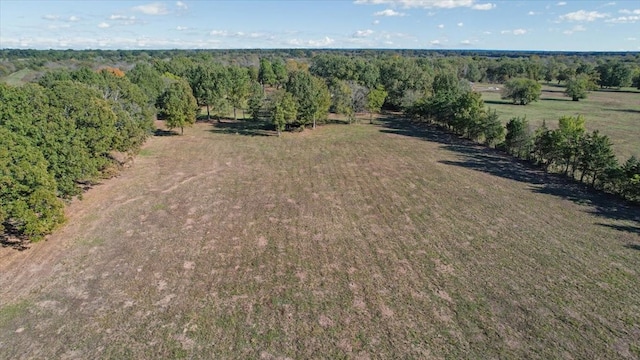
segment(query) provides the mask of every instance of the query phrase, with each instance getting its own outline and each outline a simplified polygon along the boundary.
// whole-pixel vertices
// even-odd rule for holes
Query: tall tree
[[[264,99],[264,90],[260,83],[252,80],[250,88],[250,95],[248,101],[248,107],[253,120],[259,120],[260,113],[263,105]]]
[[[482,131],[484,135],[485,139],[485,143],[489,146],[494,146],[502,141],[504,137],[505,129],[500,121],[496,111],[494,110],[488,109],[485,116],[482,119]]]
[[[183,135],[184,127],[194,125],[198,109],[197,102],[188,83],[182,79],[171,83],[161,98],[161,109],[166,121],[166,124],[169,129],[177,128],[181,129]]]
[[[352,97],[353,96],[351,88],[346,81],[334,79],[331,83],[329,88],[331,93],[331,110],[338,114],[342,114],[346,116],[349,123],[351,123],[354,119],[354,113]]]
[[[306,124],[311,123],[315,130],[317,120],[327,116],[331,103],[331,98],[330,93],[326,84],[323,80],[312,75],[306,71],[300,70],[291,73],[285,89],[292,94],[296,100],[298,111],[298,120]]]
[[[272,86],[276,84],[276,75],[273,69],[272,64],[269,60],[265,58],[260,58],[260,65],[258,75],[258,80],[263,86],[263,87],[268,85]]]
[[[23,235],[29,237],[33,240],[38,240],[44,235],[49,233],[64,221],[63,202],[56,197],[56,184],[52,175],[47,170],[48,165],[41,152],[31,144],[28,138],[16,134],[0,125],[0,234],[8,227],[18,235]]]
[[[371,89],[367,95],[366,108],[370,115],[370,124],[373,124],[373,113],[379,113],[386,99],[388,94],[382,86],[378,86],[377,88]]]
[[[228,94],[229,100],[233,108],[234,116],[234,120],[237,120],[237,109],[242,109],[246,106],[246,101],[250,93],[250,78],[247,69],[239,66],[232,66],[228,69],[229,73],[230,85]]]
[[[296,102],[292,94],[285,91],[280,91],[279,93],[275,94],[270,112],[271,118],[279,137],[287,124],[292,122],[295,118],[297,113]]]
[[[519,158],[528,159],[531,151],[532,141],[531,131],[530,130],[528,121],[525,118],[513,117],[506,125],[505,145],[507,152]]]
[[[586,98],[589,91],[592,90],[595,84],[593,84],[590,77],[586,74],[579,74],[574,77],[566,82],[565,95],[571,97],[573,101],[578,101]]]
[[[610,139],[605,135],[600,135],[599,131],[595,130],[592,134],[587,135],[582,142],[583,149],[581,153],[580,165],[581,175],[580,181],[584,180],[585,176],[591,175],[591,185],[595,186],[597,181],[601,179],[607,170],[617,166],[617,162]]]
[[[505,83],[502,93],[502,99],[511,99],[514,104],[526,105],[533,101],[537,101],[541,94],[541,86],[537,81],[525,78],[515,78]]]

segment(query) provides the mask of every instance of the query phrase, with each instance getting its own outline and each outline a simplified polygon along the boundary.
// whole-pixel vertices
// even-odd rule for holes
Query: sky
[[[231,49],[254,48],[363,48],[526,50],[555,51],[640,51],[640,1],[624,0],[613,1],[479,0],[258,0],[249,1],[201,0],[158,1],[98,0],[70,1],[1,0],[0,5],[0,48],[61,49]]]

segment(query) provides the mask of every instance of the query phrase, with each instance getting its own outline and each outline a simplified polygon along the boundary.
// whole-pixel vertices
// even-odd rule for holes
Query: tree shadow
[[[175,136],[179,135],[178,133],[172,130],[170,130],[156,129],[154,132],[154,136],[162,137],[167,136]]]
[[[623,246],[629,249],[636,250],[640,251],[640,245],[638,244],[628,244]]]
[[[603,109],[605,110],[619,112],[623,112],[635,114],[640,114],[640,110],[632,109],[616,109],[611,108],[607,109]]]
[[[598,191],[586,185],[570,179],[560,174],[546,173],[529,162],[516,159],[502,151],[484,146],[450,133],[440,127],[421,123],[417,124],[406,119],[389,117],[380,121],[383,128],[381,132],[390,133],[419,138],[427,141],[439,143],[446,149],[461,155],[462,159],[457,161],[441,160],[440,163],[452,166],[457,166],[528,184],[531,192],[559,197],[589,207],[588,212],[606,219],[631,222],[633,225],[613,225],[599,224],[621,231],[628,231],[640,233],[640,205],[626,202],[617,196]]]
[[[209,132],[220,134],[234,134],[248,136],[274,136],[275,134],[273,129],[273,125],[265,122],[250,120],[252,121],[234,120],[226,120],[219,122],[211,122],[212,128]]]
[[[607,227],[623,232],[628,232],[638,234],[640,234],[640,226],[620,225],[609,224],[599,223],[598,225],[604,226]]]
[[[484,103],[487,104],[504,105],[515,105],[512,101],[504,100],[505,101],[497,100],[484,100]]]
[[[572,101],[572,99],[567,97],[568,98],[548,98],[544,97],[546,98],[540,98],[540,101],[559,101],[563,102]]]

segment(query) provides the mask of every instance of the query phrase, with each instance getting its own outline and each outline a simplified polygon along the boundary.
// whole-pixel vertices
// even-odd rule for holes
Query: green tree
[[[64,221],[63,203],[56,196],[57,187],[53,175],[47,171],[48,165],[41,152],[31,144],[28,138],[16,134],[0,125],[0,234],[8,227],[18,235],[24,235],[35,241],[52,231]]]
[[[273,71],[275,75],[276,87],[278,89],[283,86],[285,86],[288,80],[289,76],[288,71],[284,62],[281,58],[276,58],[272,63]]]
[[[541,86],[537,81],[525,78],[515,78],[505,83],[502,93],[502,99],[511,99],[514,104],[526,105],[533,101],[537,101],[541,94]]]
[[[525,118],[513,117],[506,125],[505,147],[507,152],[519,158],[528,159],[532,146],[532,137],[528,121]]]
[[[379,113],[386,99],[388,94],[382,86],[378,86],[378,87],[369,91],[367,95],[366,108],[370,115],[370,124],[373,124],[373,113]]]
[[[591,176],[591,185],[595,186],[597,181],[601,180],[609,169],[617,167],[617,162],[610,139],[606,135],[602,135],[596,130],[591,134],[587,135],[582,142],[582,148],[580,162],[580,169],[582,173],[580,180],[582,182],[586,176]]]
[[[334,113],[341,114],[345,115],[350,124],[354,119],[354,113],[352,97],[353,97],[352,90],[348,83],[342,80],[333,80],[330,85],[331,99],[331,109]]]
[[[632,71],[630,67],[618,60],[609,60],[600,64],[596,68],[600,75],[600,80],[598,85],[603,88],[611,88],[613,87],[618,88],[628,86],[631,84]]]
[[[481,125],[482,129],[485,139],[485,143],[489,146],[494,146],[502,141],[504,137],[505,131],[504,127],[500,121],[497,112],[494,110],[488,109],[485,116],[482,119]]]
[[[298,112],[298,120],[303,122],[303,124],[307,124],[311,123],[314,129],[318,120],[327,116],[331,103],[331,96],[326,84],[323,80],[312,75],[306,71],[299,70],[291,73],[285,89],[292,94],[296,100]]]
[[[189,126],[195,123],[195,121],[198,109],[197,102],[188,83],[183,80],[172,82],[161,98],[161,104],[162,112],[165,118],[167,127],[171,129],[179,127],[182,135],[185,126]]]
[[[145,63],[137,63],[133,69],[126,73],[127,78],[129,78],[131,82],[137,85],[143,91],[147,98],[149,104],[154,105],[159,97],[164,91],[165,85],[162,79],[162,74],[149,64]]]
[[[637,68],[634,73],[632,77],[632,86],[633,86],[640,90],[640,68]]]
[[[558,161],[564,166],[564,174],[568,176],[570,171],[572,178],[575,173],[580,155],[581,149],[581,144],[586,132],[585,124],[585,120],[582,114],[574,117],[570,116],[564,116],[559,119],[557,131],[560,137],[559,149],[561,154],[561,159]]]
[[[244,109],[248,97],[250,93],[250,87],[251,81],[247,69],[239,66],[232,66],[228,68],[230,84],[228,95],[229,100],[232,106],[233,106],[234,120],[237,120],[237,109]]]
[[[250,95],[248,101],[248,107],[253,120],[259,120],[260,113],[263,105],[264,99],[264,90],[260,83],[252,80],[250,88]]]
[[[265,58],[260,58],[260,65],[258,75],[258,81],[264,86],[268,85],[273,87],[276,83],[276,75],[273,69],[272,64],[269,60]]]
[[[577,74],[573,79],[567,80],[566,85],[565,95],[571,97],[573,101],[578,101],[586,98],[589,91],[593,89],[593,85],[590,78],[587,74]]]
[[[297,113],[296,101],[291,93],[285,91],[281,91],[275,95],[270,112],[271,118],[279,137],[287,124],[294,121]]]

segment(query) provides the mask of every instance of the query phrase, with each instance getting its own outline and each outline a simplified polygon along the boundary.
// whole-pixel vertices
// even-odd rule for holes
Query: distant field
[[[229,122],[218,124],[198,123],[182,136],[157,136],[148,142],[133,165],[120,176],[90,190],[82,200],[70,204],[68,226],[24,253],[0,248],[0,358],[265,358],[513,358],[631,359],[640,357],[640,210],[617,205],[612,199],[568,188],[560,182],[486,149],[459,141],[438,131],[414,129],[391,118],[380,125],[330,125],[278,138],[258,124]]]
[[[597,129],[612,138],[617,156],[623,161],[633,154],[640,158],[640,91],[629,88],[624,91],[602,90],[591,92],[586,99],[575,102],[563,95],[564,87],[544,86],[540,101],[524,106],[513,105],[506,100],[501,100],[499,91],[486,90],[490,88],[501,88],[501,85],[476,84],[476,89],[481,91],[486,105],[496,110],[504,123],[516,116],[525,116],[534,127],[538,127],[545,120],[549,127],[556,127],[558,118],[564,115],[574,116],[580,114],[585,117],[587,129],[591,131]]]
[[[20,70],[0,79],[1,80],[6,83],[13,86],[20,86],[29,80],[26,80],[28,76],[34,73],[35,73],[35,71],[27,68]]]

